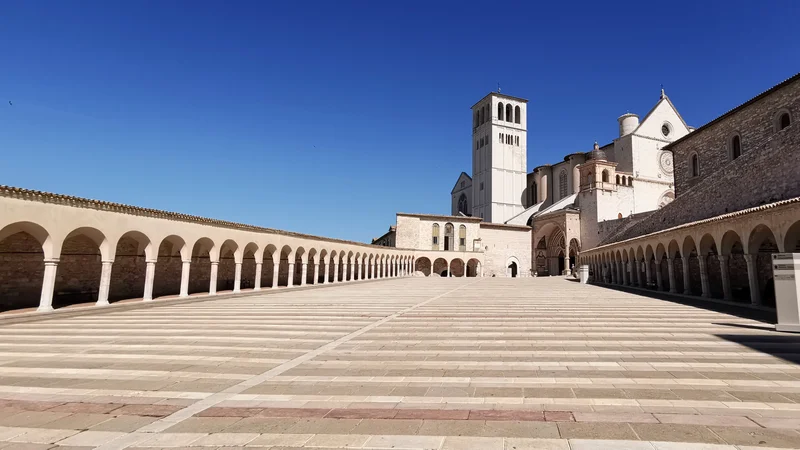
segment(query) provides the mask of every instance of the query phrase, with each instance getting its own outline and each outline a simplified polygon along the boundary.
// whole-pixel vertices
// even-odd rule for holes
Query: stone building
[[[672,153],[674,164],[675,200],[657,210],[625,221],[604,236],[599,245],[580,253],[580,259],[591,266],[595,281],[605,282],[736,301],[774,305],[771,254],[777,252],[800,252],[800,165],[796,162],[800,144],[800,131],[795,122],[800,114],[800,73],[740,105],[687,135],[666,146],[661,150]]]

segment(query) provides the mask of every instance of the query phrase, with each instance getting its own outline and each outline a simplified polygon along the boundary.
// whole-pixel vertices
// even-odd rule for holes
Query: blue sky
[[[593,142],[609,143],[617,133],[616,117],[628,111],[644,115],[657,100],[661,83],[689,125],[698,126],[799,71],[800,49],[795,40],[800,7],[793,1],[621,2],[307,2],[177,2],[6,1],[0,7],[0,183],[365,242],[381,234],[395,221],[394,212],[449,213],[449,193],[461,170],[470,172],[471,105],[501,83],[503,93],[528,98],[528,166],[558,161],[566,153],[589,150]]]

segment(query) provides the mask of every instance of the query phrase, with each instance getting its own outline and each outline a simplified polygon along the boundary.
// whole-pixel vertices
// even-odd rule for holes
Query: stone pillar
[[[348,280],[351,281],[355,280],[355,265],[352,261],[351,263],[349,263],[350,268],[348,276]]]
[[[110,284],[113,261],[107,260],[102,261],[101,275],[98,295],[98,299],[96,303],[97,306],[105,306],[110,304],[108,300],[109,296]]]
[[[320,266],[319,263],[315,263],[314,265],[313,280],[313,284],[315,284],[315,285],[319,283],[319,270]]]
[[[751,254],[745,254],[744,257],[746,262],[748,275],[748,280],[750,292],[751,304],[757,306],[762,304],[757,272],[756,261],[757,255]]]
[[[190,277],[191,261],[182,261],[182,266],[180,288],[180,297],[188,297],[189,283]]]
[[[339,264],[338,260],[334,262],[334,270],[332,279],[332,283],[338,283],[339,268]]]
[[[156,262],[155,260],[151,260],[146,262],[146,266],[145,283],[143,297],[144,301],[153,301],[153,291]]]
[[[700,270],[702,294],[702,297],[710,298],[710,293],[708,276],[706,260],[706,255],[698,255],[698,259]]]
[[[656,286],[658,291],[662,291],[664,290],[663,283],[663,278],[661,270],[661,265],[662,261],[656,261],[655,263],[656,275]]]
[[[642,267],[644,263],[641,261],[637,260],[635,265],[636,273],[636,282],[639,288],[640,287],[645,287],[642,277]]]
[[[676,279],[675,275],[674,266],[674,258],[667,258],[668,264],[669,293],[677,293]]]
[[[217,291],[217,287],[218,269],[219,261],[212,261],[211,264],[210,278],[209,291],[209,295],[215,295]]]
[[[279,258],[278,262],[273,264],[273,275],[272,288],[277,288],[279,285],[279,270],[280,260]]]
[[[646,281],[645,287],[649,288],[652,284],[652,272],[651,268],[650,261],[646,261],[642,263],[645,265]]]
[[[628,284],[628,265],[627,261],[622,263],[623,285],[625,286],[629,285]]]
[[[287,287],[292,287],[294,282],[293,280],[294,278],[294,273],[295,263],[293,262],[289,262],[288,265]]]
[[[255,273],[254,290],[261,290],[261,283],[263,263],[261,262],[256,262],[255,269]]]
[[[301,271],[301,281],[300,286],[305,286],[307,281],[307,263],[304,262],[300,264],[302,264]]]
[[[57,270],[59,259],[50,259],[44,261],[44,275],[43,279],[39,306],[38,306],[37,311],[44,312],[53,310],[52,303]]]
[[[609,264],[609,268],[611,283],[613,284],[617,284],[616,264],[617,263],[613,262]]]
[[[728,300],[732,300],[732,295],[730,283],[730,275],[729,275],[727,255],[717,255],[719,263],[722,283],[723,287],[724,299]]]
[[[234,282],[233,293],[237,293],[241,292],[241,281],[242,263],[240,262],[235,262],[235,271]]]
[[[358,265],[358,278],[359,280],[363,280],[364,278],[364,261],[361,261]]]
[[[684,285],[684,295],[692,295],[690,274],[689,261],[690,257],[686,256],[682,258],[683,273]]]

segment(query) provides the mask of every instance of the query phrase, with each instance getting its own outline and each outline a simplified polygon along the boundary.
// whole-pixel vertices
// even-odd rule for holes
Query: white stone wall
[[[398,248],[422,250],[444,250],[445,225],[450,222],[454,227],[454,251],[458,251],[459,227],[463,224],[466,228],[466,251],[473,251],[473,241],[480,238],[479,220],[460,217],[403,215],[397,214],[396,240]],[[439,238],[438,249],[434,249],[432,243],[432,228],[434,224],[439,224]]]
[[[526,277],[531,275],[531,248],[532,232],[530,228],[507,226],[485,225],[480,227],[484,252],[484,276],[489,277],[493,276],[502,277],[507,276],[507,262],[513,259],[519,263],[518,276]]]

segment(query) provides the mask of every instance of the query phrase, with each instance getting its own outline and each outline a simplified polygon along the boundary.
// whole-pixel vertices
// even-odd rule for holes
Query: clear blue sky
[[[589,150],[595,140],[607,144],[617,133],[616,117],[628,111],[645,114],[657,100],[661,83],[689,125],[699,126],[800,70],[797,35],[800,7],[796,1],[631,2],[364,2],[44,1],[4,1],[0,11],[0,183],[365,242],[381,234],[395,221],[394,212],[449,213],[449,193],[461,170],[470,172],[471,105],[501,83],[503,93],[528,98],[528,166],[557,161],[566,153]]]

